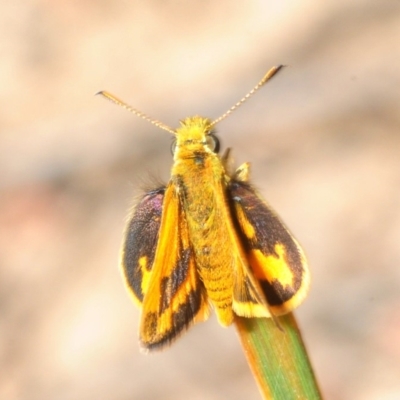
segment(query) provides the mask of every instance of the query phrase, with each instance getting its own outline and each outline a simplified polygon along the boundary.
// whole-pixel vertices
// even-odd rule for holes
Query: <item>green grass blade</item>
[[[265,399],[280,400],[317,400],[322,399],[308,356],[293,314],[291,313],[278,318],[281,330],[271,318],[248,318],[236,317],[235,322],[245,353],[254,376]]]

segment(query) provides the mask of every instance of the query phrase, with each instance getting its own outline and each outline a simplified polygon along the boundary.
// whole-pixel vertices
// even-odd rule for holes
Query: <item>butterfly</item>
[[[176,131],[148,117],[107,92],[99,92],[105,97],[174,135],[173,149],[174,161],[169,182],[144,194],[133,209],[126,227],[121,253],[120,262],[126,286],[133,300],[142,309],[139,332],[140,343],[143,349],[150,350],[165,348],[193,324],[207,319],[212,306],[221,325],[228,326],[232,323],[235,315],[252,318],[276,317],[294,310],[305,299],[309,286],[310,278],[306,260],[302,249],[277,215],[273,212],[250,182],[250,165],[246,162],[234,171],[230,171],[231,153],[229,148],[223,155],[219,155],[219,141],[214,131],[214,126],[245,101],[283,67],[278,66],[270,69],[260,82],[233,107],[216,120],[196,116],[183,119]]]

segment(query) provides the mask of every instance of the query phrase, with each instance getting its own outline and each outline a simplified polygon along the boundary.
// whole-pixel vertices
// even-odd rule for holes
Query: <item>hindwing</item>
[[[279,218],[267,205],[247,181],[232,179],[228,186],[228,191],[233,218],[252,273],[267,301],[269,310],[275,315],[281,315],[289,312],[298,306],[306,296],[309,285],[309,272],[304,254],[300,246]]]

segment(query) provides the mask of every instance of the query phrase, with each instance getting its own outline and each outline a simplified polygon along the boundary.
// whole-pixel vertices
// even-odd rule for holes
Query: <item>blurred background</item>
[[[135,197],[155,179],[169,180],[171,162],[169,134],[94,95],[105,88],[144,112],[175,128],[181,118],[196,114],[217,118],[252,88],[272,65],[287,64],[286,68],[236,112],[217,126],[223,147],[233,147],[236,163],[252,161],[253,181],[302,244],[308,256],[313,280],[309,297],[296,313],[324,398],[341,400],[400,399],[400,29],[400,2],[391,0],[263,1],[62,1],[19,0],[0,3],[0,399],[260,399],[233,327],[223,330],[214,318],[196,326],[166,351],[149,355],[140,354],[137,339],[139,313],[126,294],[118,269],[118,254],[127,212]]]

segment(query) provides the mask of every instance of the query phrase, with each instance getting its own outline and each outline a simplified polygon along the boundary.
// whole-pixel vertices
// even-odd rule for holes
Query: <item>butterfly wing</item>
[[[141,235],[134,239],[127,235],[129,246],[125,246],[125,260],[130,253],[139,255],[131,258],[128,264],[131,268],[125,268],[125,274],[134,294],[142,303],[142,313],[140,327],[140,341],[143,348],[150,350],[168,345],[193,323],[207,319],[209,312],[205,290],[196,270],[194,254],[190,245],[189,236],[184,214],[181,208],[180,202],[175,190],[175,186],[171,183],[163,193],[161,217],[159,203],[161,192],[149,197],[147,207],[140,204],[133,218],[137,226],[147,226],[147,230],[142,228]],[[136,250],[131,249],[143,241],[153,244],[152,250],[140,252],[140,248],[146,245],[142,243]],[[151,224],[159,228],[156,236],[152,231]],[[142,236],[147,233],[149,237]],[[131,274],[133,279],[128,279]]]
[[[240,240],[244,249],[251,274],[256,282],[248,274],[243,277],[243,285],[238,279],[234,293],[234,308],[241,310],[238,315],[259,316],[248,308],[260,301],[255,296],[247,296],[246,280],[251,283],[250,288],[258,287],[265,297],[269,312],[275,315],[281,315],[289,312],[298,306],[306,296],[309,285],[309,273],[304,254],[300,246],[277,216],[258,195],[254,189],[246,180],[232,179],[228,186],[228,193],[234,222],[240,234]],[[244,175],[247,180],[247,170]]]

